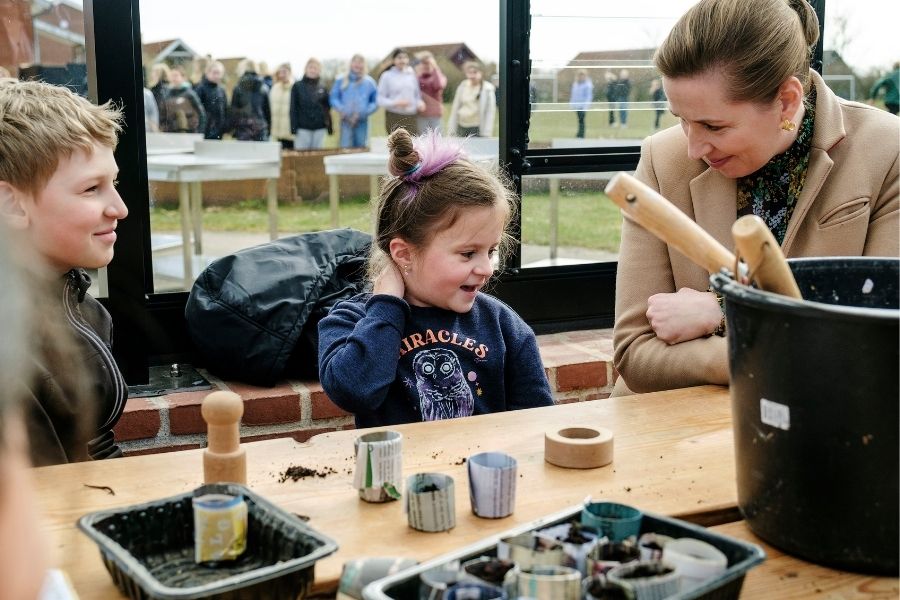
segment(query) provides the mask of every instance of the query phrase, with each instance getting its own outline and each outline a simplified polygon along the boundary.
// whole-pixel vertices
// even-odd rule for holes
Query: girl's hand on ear
[[[395,296],[400,298],[404,298],[405,288],[405,282],[398,266],[391,260],[382,270],[376,278],[374,283],[373,294],[386,294]]]

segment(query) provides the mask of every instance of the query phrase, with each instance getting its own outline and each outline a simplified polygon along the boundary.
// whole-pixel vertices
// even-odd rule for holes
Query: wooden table
[[[751,532],[743,520],[710,528],[716,532],[760,545],[766,551],[767,559],[762,565],[749,571],[743,584],[741,600],[755,599],[766,600],[773,598],[814,598],[852,600],[894,600],[900,596],[900,581],[896,578],[871,576],[835,570],[809,563],[785,554],[762,541]]]
[[[694,519],[711,524],[723,522],[735,514],[736,498],[730,406],[726,388],[708,386],[636,396],[395,427],[404,436],[403,457],[405,474],[435,470],[452,476],[456,483],[457,526],[448,533],[425,534],[408,528],[401,502],[370,504],[359,500],[352,486],[353,441],[361,432],[353,430],[320,435],[301,445],[288,438],[247,444],[249,487],[289,511],[309,516],[311,526],[337,540],[339,551],[315,565],[316,591],[335,590],[344,561],[365,556],[407,556],[421,561],[582,502],[587,495],[632,504],[648,511]],[[101,562],[96,546],[74,527],[77,519],[85,513],[148,501],[184,492],[202,484],[202,451],[196,450],[98,462],[47,467],[33,470],[55,552],[55,563],[69,575],[82,599],[119,597]],[[506,452],[517,458],[519,470],[516,509],[512,516],[496,520],[478,519],[470,513],[464,457],[492,449]],[[573,425],[608,427],[616,433],[614,464],[593,470],[566,470],[543,462],[543,433]],[[333,468],[338,474],[279,484],[279,474],[292,464],[318,469]],[[84,485],[111,486],[116,496]]]

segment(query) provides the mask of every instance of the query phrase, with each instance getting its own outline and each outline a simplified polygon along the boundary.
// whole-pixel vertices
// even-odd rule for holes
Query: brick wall
[[[291,437],[302,442],[319,433],[354,428],[353,417],[332,403],[317,381],[286,381],[268,389],[235,382],[226,382],[210,376],[213,388],[233,391],[241,396],[244,402],[244,413],[241,425],[241,437],[244,442],[279,437]],[[128,401],[124,414],[115,428],[116,436],[126,454],[131,455],[194,448],[205,446],[206,426],[199,411],[202,401],[210,390],[170,394],[153,398],[133,398]],[[539,347],[557,404],[601,399],[609,396],[615,377],[612,365],[612,331],[605,329],[561,333],[538,336]]]

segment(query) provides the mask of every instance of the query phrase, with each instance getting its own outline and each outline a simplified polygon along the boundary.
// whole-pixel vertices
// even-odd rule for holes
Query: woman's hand
[[[648,309],[646,313],[649,322],[657,337],[670,345],[703,337],[713,333],[721,320],[722,314],[714,294],[710,292],[702,292],[689,288],[683,288],[674,293],[655,294],[648,299]]]
[[[399,268],[393,261],[390,261],[382,270],[375,279],[373,289],[373,294],[386,294],[395,296],[400,298],[404,298],[405,288],[405,283]]]

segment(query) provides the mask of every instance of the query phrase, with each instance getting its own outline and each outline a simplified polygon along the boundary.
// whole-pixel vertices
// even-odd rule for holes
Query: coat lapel
[[[791,247],[811,205],[819,193],[835,163],[827,152],[846,136],[839,101],[817,72],[811,71],[812,80],[816,90],[816,109],[814,131],[811,145],[810,158],[804,184],[788,225],[782,245],[783,254],[790,256]]]

